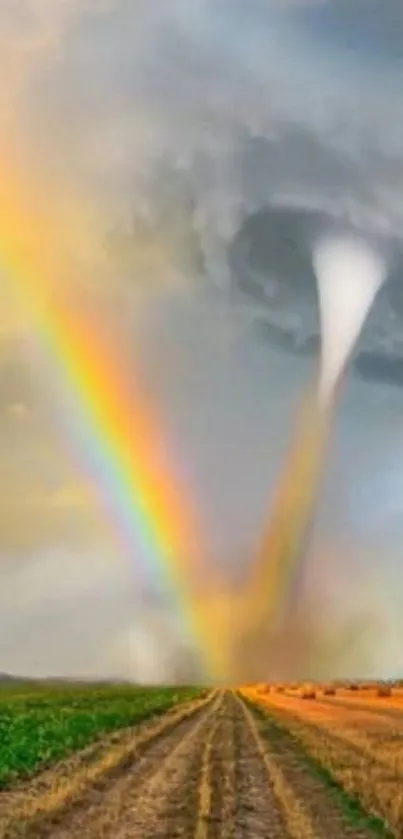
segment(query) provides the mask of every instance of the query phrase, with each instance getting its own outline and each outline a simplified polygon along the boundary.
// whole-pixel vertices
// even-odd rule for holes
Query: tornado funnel
[[[329,400],[346,365],[376,296],[386,278],[387,266],[383,255],[364,241],[357,238],[344,237],[322,238],[314,249],[313,262],[317,280],[320,312],[321,332],[321,357],[319,391],[320,400],[325,402]]]
[[[290,449],[288,460],[278,481],[278,489],[251,573],[241,610],[240,631],[236,646],[237,660],[256,678],[264,661],[273,663],[279,673],[284,668],[291,672],[301,665],[298,638],[291,630],[297,610],[304,562],[326,456],[327,441],[334,409],[334,391],[351,354],[363,324],[378,291],[386,277],[386,265],[382,254],[358,237],[341,235],[321,238],[314,249],[313,262],[317,278],[322,338],[319,392],[309,393],[307,401],[299,413],[296,439]],[[275,660],[277,648],[281,661]]]

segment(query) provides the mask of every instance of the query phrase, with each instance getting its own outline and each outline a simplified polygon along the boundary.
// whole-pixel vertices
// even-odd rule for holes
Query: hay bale
[[[392,695],[392,691],[390,686],[388,685],[378,685],[376,693],[377,697],[389,697]]]
[[[336,695],[336,688],[330,685],[326,685],[323,689],[323,694],[326,696],[332,696]]]
[[[359,689],[359,688],[358,684],[354,683],[350,683],[348,686],[348,690],[353,691],[358,691]]]
[[[272,685],[271,685],[267,683],[265,684],[260,684],[258,688],[257,689],[257,693],[260,695],[265,695],[269,693],[272,689]]]
[[[303,686],[299,691],[299,696],[301,699],[308,700],[312,700],[316,699],[316,689],[312,686]]]

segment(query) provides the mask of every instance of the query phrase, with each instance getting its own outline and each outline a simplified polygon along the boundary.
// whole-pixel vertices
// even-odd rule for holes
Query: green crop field
[[[116,729],[134,725],[154,715],[162,714],[177,704],[197,697],[202,692],[194,688],[142,688],[126,685],[97,685],[89,686],[22,683],[0,689],[0,789],[4,789],[82,748],[103,735]]]

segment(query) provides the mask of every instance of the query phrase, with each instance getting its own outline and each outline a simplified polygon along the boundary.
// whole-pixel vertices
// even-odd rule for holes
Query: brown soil
[[[290,738],[268,738],[264,725],[239,697],[227,690],[213,694],[211,699],[159,722],[140,737],[134,730],[132,746],[126,742],[119,761],[106,762],[107,771],[93,775],[90,783],[73,786],[74,792],[62,807],[42,811],[41,817],[27,819],[22,802],[20,821],[15,810],[13,819],[0,835],[9,839],[19,836],[40,839],[182,839],[346,839],[367,839],[374,834],[351,827],[328,789],[302,765]]]

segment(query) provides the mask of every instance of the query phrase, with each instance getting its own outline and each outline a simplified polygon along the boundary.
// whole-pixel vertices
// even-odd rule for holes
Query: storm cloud
[[[341,529],[352,551],[359,527],[346,523],[341,489],[349,479],[352,495],[363,474],[376,480],[371,451],[378,446],[389,459],[400,439],[403,324],[401,260],[403,161],[403,106],[400,93],[403,29],[399,2],[265,2],[261,0],[173,0],[169,3],[117,0],[94,4],[71,0],[62,4],[41,0],[9,1],[0,9],[0,40],[8,70],[0,83],[1,129],[0,154],[11,174],[18,170],[45,222],[42,240],[54,248],[61,240],[69,260],[54,281],[55,290],[108,322],[110,339],[121,344],[127,375],[140,367],[168,428],[168,436],[209,533],[212,557],[232,574],[247,565],[286,447],[293,414],[302,386],[311,377],[318,344],[317,304],[310,255],[311,230],[334,225],[357,229],[390,252],[390,274],[361,339],[337,428],[326,497],[319,528],[323,544]],[[87,481],[86,467],[67,446],[46,358],[31,351],[36,342],[22,304],[16,303],[4,270],[0,282],[6,304],[0,318],[0,452],[3,463],[0,517],[1,576],[15,597],[15,610],[3,612],[3,638],[14,637],[13,644],[1,648],[0,666],[28,669],[29,661],[38,661],[38,672],[51,671],[64,658],[66,670],[93,670],[114,669],[113,655],[127,671],[129,639],[144,626],[154,626],[153,578],[132,593],[133,630],[125,587],[144,560],[141,548],[122,560]],[[77,582],[59,620],[49,606],[56,584],[49,558],[52,554],[65,576]],[[78,614],[94,616],[85,656],[69,626]],[[348,563],[326,562],[324,588],[349,572]],[[31,630],[46,612],[60,646],[49,642],[53,632]],[[30,604],[28,595],[33,569],[42,582]]]

